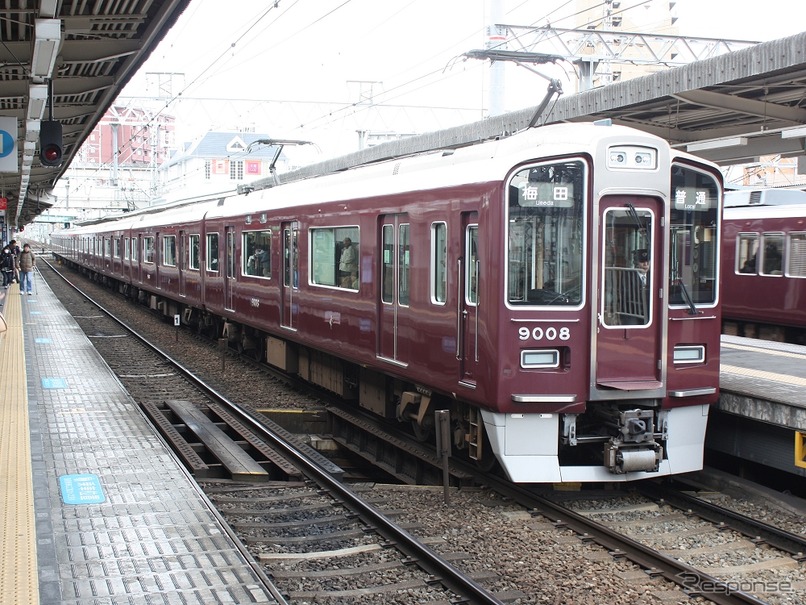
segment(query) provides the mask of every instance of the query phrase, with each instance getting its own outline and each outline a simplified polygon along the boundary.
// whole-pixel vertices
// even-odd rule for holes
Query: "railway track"
[[[533,504],[547,516],[557,513],[559,522],[565,523],[604,546],[618,556],[625,556],[643,567],[647,573],[658,574],[679,585],[687,594],[725,605],[733,603],[801,603],[806,585],[802,564],[805,560],[806,537],[785,530],[696,497],[680,488],[648,481],[628,493],[590,499],[580,498],[570,505],[539,497]]]
[[[274,486],[262,488],[272,492],[282,514],[266,506],[269,501],[263,498],[251,498],[253,509],[238,508],[223,515],[240,537],[239,529],[247,529],[246,543],[255,543],[254,529],[260,528],[264,535],[263,544],[278,545],[282,540],[271,531],[296,525],[317,539],[308,538],[310,550],[298,552],[296,558],[327,557],[342,574],[341,557],[346,554],[361,554],[359,562],[344,568],[345,572],[355,569],[365,572],[349,574],[361,584],[348,590],[331,591],[332,574],[310,575],[304,598],[338,598],[345,602],[376,602],[386,594],[404,591],[419,602],[464,602],[501,605],[503,601],[428,547],[342,482],[337,469],[314,450],[269,421],[258,418],[220,393],[84,293],[51,267],[52,275],[61,278],[94,307],[93,314],[83,318],[96,320],[94,339],[102,338],[125,359],[124,364],[109,363],[115,372],[131,368],[131,355],[136,355],[139,365],[161,369],[160,394],[164,393],[166,406],[182,418],[182,424],[198,434],[215,428],[224,435],[235,432],[240,436],[239,440],[230,439],[235,447],[221,445],[217,453],[229,448],[231,457],[236,456],[240,439],[247,439],[266,459],[244,469],[244,463],[231,461],[228,470],[243,469],[235,478],[254,480],[262,467],[270,464],[288,476],[290,466],[297,468],[303,487]],[[369,569],[389,572],[394,577],[406,570],[407,581],[373,586]],[[152,403],[145,402],[145,407],[157,415],[162,412]],[[257,556],[264,565],[272,554],[263,552]],[[338,515],[319,516],[322,509],[329,512],[340,508]],[[217,410],[219,423],[209,419],[210,410]],[[297,594],[280,580],[279,587],[290,594]],[[227,468],[227,455],[218,455],[218,461]],[[183,400],[170,396],[174,389],[182,393]],[[316,504],[300,505],[305,498],[317,500]],[[320,587],[310,587],[316,577],[321,578]],[[282,548],[278,558],[287,560],[289,556]],[[284,515],[295,520],[270,521]],[[331,531],[315,532],[325,524]],[[180,457],[189,459],[192,447]],[[399,554],[389,557],[391,549]],[[176,446],[180,442],[170,435]],[[199,456],[196,463],[205,464]],[[390,558],[398,560],[390,566]],[[163,424],[163,434],[168,434]]]
[[[320,489],[311,487],[310,479],[291,474],[284,476],[297,482],[279,484],[273,474],[268,485],[239,485],[217,479],[223,475],[209,474],[205,485],[211,498],[257,556],[277,575],[278,583],[287,583],[289,593],[304,602],[317,592],[316,581],[347,602],[367,596],[356,583],[364,570],[370,572],[377,583],[374,603],[388,597],[396,582],[403,591],[407,582],[422,582],[420,589],[430,592],[441,579],[440,573],[428,573],[419,580],[409,580],[410,564],[418,555],[405,555],[389,560],[388,540],[382,539],[373,546],[357,545],[370,552],[352,552],[351,541],[375,532],[357,523],[355,512],[335,512],[336,505],[318,502]],[[786,578],[773,586],[761,575],[737,581],[678,559],[679,553],[660,543],[646,544],[628,536],[630,527],[604,523],[608,513],[603,510],[611,506],[610,516],[624,520],[638,512],[623,508],[617,509],[611,498],[602,498],[602,512],[574,511],[552,499],[478,472],[474,467],[452,461],[451,470],[453,485],[483,484],[523,507],[521,514],[531,520],[525,526],[522,539],[526,542],[535,528],[544,540],[546,532],[566,532],[573,529],[579,541],[586,545],[597,544],[612,555],[616,566],[627,559],[639,567],[650,584],[667,581],[678,586],[666,592],[680,595],[681,602],[706,600],[722,604],[747,603],[799,603],[804,590],[798,587],[797,573],[800,564],[796,553],[787,560],[789,571],[781,569],[781,573],[794,573],[790,592],[752,594],[742,588],[785,588]],[[439,461],[422,446],[400,434],[404,453],[421,448],[420,463],[403,462],[410,454],[388,454],[386,446],[366,445],[367,439],[355,436],[340,440],[368,459],[374,456],[358,450],[379,451],[389,470],[404,468],[400,480],[416,484],[418,471],[410,472],[404,467],[430,466],[429,480],[438,475],[432,466]],[[400,517],[402,531],[419,535],[420,544],[439,543],[441,537],[429,534],[428,524],[418,523],[422,515],[416,512],[398,512],[393,504],[384,505],[383,497],[362,487],[361,492],[374,500],[386,517]],[[475,544],[468,549],[449,549],[452,540],[443,540],[442,557],[468,569],[467,562],[477,556]],[[532,597],[519,597],[516,590],[494,592],[494,598],[527,603],[538,602]],[[496,586],[501,583],[477,572],[472,578],[485,585]],[[368,563],[369,553],[385,555],[380,563]],[[161,361],[148,371],[169,373]],[[223,424],[215,412],[208,412],[213,424]],[[300,517],[295,509],[310,510],[310,517]],[[690,531],[670,528],[669,535]],[[238,443],[244,444],[244,437],[235,437]],[[656,510],[669,507],[654,504]]]

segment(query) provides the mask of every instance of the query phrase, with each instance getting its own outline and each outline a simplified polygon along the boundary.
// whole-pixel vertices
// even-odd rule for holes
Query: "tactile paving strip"
[[[18,284],[13,284],[5,293],[3,312],[9,329],[0,336],[0,510],[0,603],[19,605],[39,603],[35,524],[28,408],[24,351],[21,305]]]

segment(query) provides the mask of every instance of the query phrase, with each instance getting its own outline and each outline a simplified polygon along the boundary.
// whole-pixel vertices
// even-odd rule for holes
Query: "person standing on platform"
[[[29,296],[32,295],[33,279],[35,267],[36,257],[31,249],[29,244],[26,243],[17,259],[17,265],[20,275],[20,294],[24,294],[24,290]]]
[[[7,244],[0,254],[0,270],[2,270],[3,286],[6,290],[13,282],[16,262],[15,257],[12,253],[10,248]]]
[[[13,239],[9,242],[8,246],[12,254],[15,258],[15,265],[13,277],[12,281],[19,283],[19,273],[16,261],[22,251],[16,241]]]

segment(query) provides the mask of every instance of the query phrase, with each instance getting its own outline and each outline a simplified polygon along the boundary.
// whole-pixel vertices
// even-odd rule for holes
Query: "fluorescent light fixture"
[[[39,139],[39,135],[41,127],[39,120],[26,120],[26,127],[25,142],[31,142],[36,143]]]
[[[61,19],[35,19],[35,33],[31,71],[31,77],[46,79],[52,77],[61,44]]]
[[[694,143],[687,145],[687,151],[691,152],[742,146],[747,146],[747,137],[733,137],[731,138],[718,139]]]
[[[57,0],[41,0],[40,5],[39,14],[44,17],[55,17],[56,13],[57,5]]]
[[[48,89],[47,85],[41,84],[32,84],[29,88],[29,93],[27,113],[27,118],[29,121],[34,120],[41,121],[47,104],[48,96]]]
[[[806,127],[798,127],[794,128],[786,129],[781,131],[781,137],[784,139],[793,138],[806,137]]]

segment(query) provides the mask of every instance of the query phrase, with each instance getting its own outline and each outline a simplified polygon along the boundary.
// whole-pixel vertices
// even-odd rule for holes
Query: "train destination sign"
[[[675,189],[673,202],[675,210],[692,211],[708,211],[714,207],[714,201],[708,189],[689,187],[681,187]]]
[[[519,200],[520,207],[572,208],[574,199],[573,183],[536,183],[530,182],[521,186]]]

